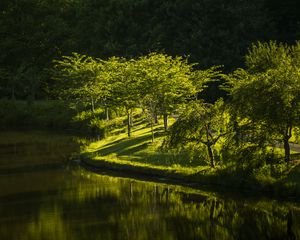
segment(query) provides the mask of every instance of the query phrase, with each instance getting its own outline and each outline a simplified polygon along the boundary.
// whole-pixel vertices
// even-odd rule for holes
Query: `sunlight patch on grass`
[[[98,161],[102,161],[131,166],[133,167],[148,168],[163,170],[180,172],[186,174],[194,174],[205,169],[209,169],[209,166],[202,166],[194,164],[191,164],[189,157],[185,154],[172,152],[165,152],[161,149],[165,136],[165,134],[162,123],[154,126],[155,140],[152,144],[151,135],[151,129],[146,122],[141,119],[135,122],[133,129],[132,136],[129,138],[125,132],[117,135],[113,135],[99,141],[94,142],[87,146],[82,152],[88,156],[88,158],[96,163]],[[175,122],[171,118],[170,123]]]
[[[133,161],[129,158],[125,157],[126,158],[121,158],[117,157],[114,153],[104,157],[100,156],[96,156],[91,160],[98,161],[102,161],[108,163],[113,163],[119,165],[129,166],[134,168],[139,167],[137,168],[152,169],[175,172],[180,173],[186,175],[195,174],[204,170],[208,170],[210,168],[201,166],[194,168],[196,167],[190,168],[192,167],[183,167],[177,164],[171,165],[173,166],[154,165],[150,163],[139,162],[137,161]],[[133,157],[131,158],[135,158],[137,157]]]

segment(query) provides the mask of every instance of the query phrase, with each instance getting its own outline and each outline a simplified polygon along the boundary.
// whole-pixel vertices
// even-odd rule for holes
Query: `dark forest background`
[[[105,59],[112,56],[137,57],[153,51],[161,52],[171,55],[179,55],[188,57],[190,62],[198,62],[197,68],[205,68],[215,65],[223,65],[226,73],[238,67],[243,67],[244,57],[252,42],[273,40],[291,44],[300,38],[300,1],[296,0],[185,0],[0,0],[0,98],[15,99],[44,99],[51,98],[50,90],[52,85],[48,70],[51,66],[53,60],[75,52]]]

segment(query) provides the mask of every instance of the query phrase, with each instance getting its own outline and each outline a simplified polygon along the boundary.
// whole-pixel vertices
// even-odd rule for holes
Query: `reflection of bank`
[[[42,145],[32,141],[33,137],[29,138],[30,142],[25,144],[24,137],[16,147],[17,157],[11,144],[1,148],[1,139],[4,135],[0,134],[0,164],[6,163],[0,167],[0,240],[13,239],[31,240],[48,239],[103,239],[107,240],[118,239],[215,239],[219,240],[240,239],[252,239],[256,240],[265,239],[300,239],[300,202],[286,202],[251,197],[251,193],[245,195],[241,194],[233,195],[225,188],[224,195],[220,193],[207,192],[174,184],[165,184],[166,180],[156,178],[157,182],[142,176],[135,176],[133,180],[128,174],[105,169],[105,173],[94,174],[86,170],[73,161],[65,167],[60,161],[62,154],[68,155],[73,152],[68,139],[50,137],[49,141],[43,140],[40,133],[38,138],[42,140]],[[20,163],[23,167],[8,174],[8,167],[16,163]],[[57,161],[62,167],[53,168],[53,161]],[[16,139],[15,133],[9,140],[13,144]],[[3,142],[10,138],[6,135]],[[45,166],[36,166],[39,162]],[[5,167],[5,171],[1,172],[1,168]],[[23,168],[28,163],[28,169]]]
[[[293,226],[293,217],[292,210],[289,210],[288,214],[287,215],[287,239],[290,240],[295,240],[296,238],[295,234],[294,233],[292,228]]]

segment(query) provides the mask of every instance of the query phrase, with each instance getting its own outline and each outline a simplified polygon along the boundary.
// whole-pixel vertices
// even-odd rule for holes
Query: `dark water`
[[[73,142],[71,137],[46,133],[0,133],[0,240],[56,240],[65,239],[72,240],[81,239],[102,240],[119,239],[166,239],[272,239],[300,239],[300,205],[296,203],[280,202],[274,200],[226,197],[182,187],[155,183],[150,183],[115,177],[93,174],[67,161],[71,153],[78,150],[79,146]]]

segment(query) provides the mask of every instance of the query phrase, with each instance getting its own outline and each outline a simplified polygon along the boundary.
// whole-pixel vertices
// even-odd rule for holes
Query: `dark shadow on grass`
[[[128,138],[123,138],[104,145],[103,144],[103,149],[99,151],[97,152],[101,152],[104,149],[107,149],[108,147],[112,147],[124,141],[127,141],[134,140],[129,143],[133,143],[135,139],[137,139],[141,137],[136,137],[130,138],[126,137]],[[155,130],[155,135],[156,137],[161,136],[162,136],[166,133],[163,131],[161,131],[165,128],[161,127],[156,129]],[[142,127],[144,128],[140,128],[135,131],[139,131],[143,129],[147,128],[149,127]],[[149,131],[144,133],[146,134],[151,134],[151,132],[150,128]],[[149,135],[148,138],[150,138],[149,140],[151,140],[151,136],[152,135]]]
[[[121,151],[120,151],[118,155],[128,155],[133,154],[137,152],[141,151],[147,148],[149,144],[148,142],[146,143],[144,143],[140,145],[133,147],[134,148],[125,149]]]
[[[152,139],[150,128],[149,131],[145,133],[141,136],[129,138],[123,138],[107,144],[103,146],[99,151],[93,152],[97,155],[106,156],[110,154],[116,154],[116,156],[120,157],[124,156],[129,157],[130,161],[150,164],[158,166],[171,166],[175,164],[184,167],[194,167],[201,166],[200,162],[195,161],[191,162],[186,154],[180,154],[178,155],[170,153],[158,151],[152,152],[143,152],[151,143],[151,137]],[[166,134],[163,127],[157,127],[155,130],[155,136],[158,137],[162,136]],[[130,156],[136,156],[131,158]]]
[[[136,132],[141,130],[146,129],[148,128],[150,132],[151,131],[150,128],[151,127],[149,123],[145,122],[145,125],[141,127],[135,128],[133,128],[132,132]],[[154,131],[157,132],[164,130],[164,128],[162,127],[158,127],[154,126]]]
[[[108,143],[102,146],[106,148],[117,144],[121,142],[127,140],[124,138],[117,140],[110,143]]]
[[[137,128],[132,129],[132,132],[136,132],[150,127],[146,125],[145,126]]]
[[[146,141],[151,141],[151,135],[149,134],[145,135],[144,136],[131,138],[118,140],[104,147],[100,150],[96,151],[96,153],[101,155],[104,156],[113,153],[117,154],[118,156],[122,155],[133,154],[139,149],[139,145]]]

